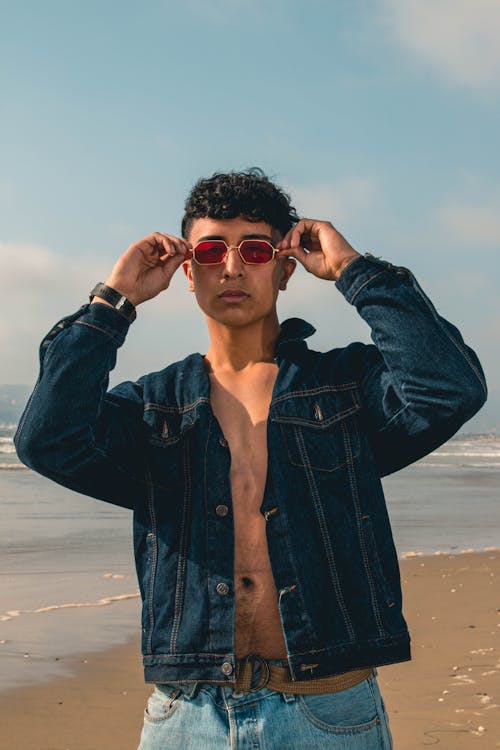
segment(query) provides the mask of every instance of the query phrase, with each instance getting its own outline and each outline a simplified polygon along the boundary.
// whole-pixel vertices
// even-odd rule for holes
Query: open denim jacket
[[[267,424],[268,470],[261,507],[292,679],[302,680],[411,659],[410,638],[403,614],[399,568],[380,478],[422,457],[450,438],[485,403],[486,381],[476,353],[465,344],[459,331],[439,315],[411,272],[367,253],[349,264],[335,285],[370,326],[373,344],[355,343],[325,352],[309,350],[304,340],[316,329],[296,317],[283,322],[275,353],[277,373]],[[200,353],[107,391],[109,373],[128,330],[128,321],[111,307],[94,303],[59,321],[40,344],[40,376],[18,426],[14,442],[22,462],[68,488],[133,510],[135,558],[142,601],[142,637],[145,678],[148,682],[204,680],[235,682],[234,534],[230,477],[230,450],[211,408],[209,378]]]

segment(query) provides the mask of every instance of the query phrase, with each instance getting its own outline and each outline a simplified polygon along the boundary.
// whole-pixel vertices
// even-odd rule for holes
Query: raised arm
[[[476,354],[464,341],[458,329],[439,314],[410,271],[368,254],[361,255],[355,251],[330,223],[303,220],[281,243],[282,252],[298,258],[309,271],[320,277],[335,280],[337,287],[369,325],[374,346],[357,347],[358,380],[373,451],[381,476],[391,473],[427,454],[446,441],[479,410],[486,400],[487,390],[483,370]]]
[[[123,383],[108,393],[109,373],[115,366],[118,348],[123,344],[130,322],[123,314],[95,297],[91,304],[82,305],[75,313],[60,320],[43,339],[40,348],[40,370],[37,382],[19,423],[14,442],[21,461],[41,474],[69,488],[124,507],[131,507],[145,494],[146,486],[143,440],[144,435],[142,381]],[[130,246],[117,262],[105,284],[125,296],[136,306],[167,288],[174,272],[188,255],[188,243],[172,236],[154,233]]]

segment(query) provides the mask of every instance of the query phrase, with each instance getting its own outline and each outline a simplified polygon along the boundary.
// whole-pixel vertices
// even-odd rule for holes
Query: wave
[[[452,470],[458,468],[500,468],[500,462],[482,462],[478,463],[470,462],[439,462],[422,459],[412,465],[416,468],[422,469],[431,468],[444,468]]]
[[[460,451],[448,452],[440,450],[435,451],[430,455],[434,455],[442,457],[469,457],[480,458],[484,457],[489,458],[500,458],[500,450],[493,452],[464,451]]]
[[[16,450],[12,438],[0,437],[0,454],[11,454],[16,452]]]
[[[27,470],[30,468],[25,465],[21,463],[13,462],[11,463],[0,463],[0,471],[7,470]]]
[[[72,609],[94,607],[107,606],[117,602],[132,599],[140,598],[140,592],[104,597],[93,602],[75,602],[60,604],[46,606],[31,610],[30,609],[10,610],[0,616],[0,622],[7,621],[19,616],[26,615],[40,614],[65,609]]]
[[[399,559],[404,559],[418,557],[434,556],[474,554],[488,552],[500,552],[500,548],[493,546],[487,546],[479,549],[469,548],[449,551],[437,550],[431,553],[418,550],[411,550],[404,552],[399,555]]]

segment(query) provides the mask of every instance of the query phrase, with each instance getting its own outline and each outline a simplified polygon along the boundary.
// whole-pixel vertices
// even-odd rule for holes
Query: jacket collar
[[[200,401],[210,401],[210,383],[208,374],[203,361],[203,355],[197,352],[190,355],[180,362],[176,363],[178,398],[178,402],[183,405],[188,404],[192,405]],[[313,334],[316,330],[311,324],[301,318],[289,318],[281,323],[275,350],[276,356],[283,355],[287,347],[300,342]]]
[[[280,332],[276,344],[276,353],[278,353],[281,348],[290,343],[295,342],[299,342],[315,333],[316,329],[308,322],[300,318],[288,318],[280,325]]]

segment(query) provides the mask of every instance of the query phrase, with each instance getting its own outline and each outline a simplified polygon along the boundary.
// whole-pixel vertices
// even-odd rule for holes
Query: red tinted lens
[[[199,243],[194,249],[195,260],[201,264],[214,264],[222,262],[222,261],[227,250],[226,244],[222,241],[213,240],[209,241],[204,241]]]
[[[273,256],[273,248],[269,243],[263,240],[244,240],[240,247],[240,251],[243,258],[246,263],[254,263],[256,264],[269,262]]]

